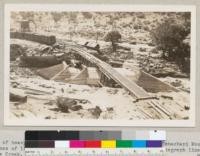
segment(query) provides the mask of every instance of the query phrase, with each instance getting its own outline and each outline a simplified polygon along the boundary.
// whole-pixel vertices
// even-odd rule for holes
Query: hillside
[[[132,12],[74,12],[18,12],[13,12],[11,16],[11,30],[19,30],[19,21],[24,20],[29,20],[33,21],[32,24],[32,31],[41,32],[47,32],[58,35],[63,36],[69,39],[72,38],[79,37],[91,39],[96,39],[98,34],[98,39],[102,40],[105,34],[111,30],[115,30],[119,31],[122,35],[122,40],[130,42],[145,43],[151,43],[151,39],[149,34],[152,30],[156,28],[157,25],[161,23],[165,20],[169,18],[175,19],[181,23],[183,19],[183,13],[162,13],[156,12],[154,13]]]

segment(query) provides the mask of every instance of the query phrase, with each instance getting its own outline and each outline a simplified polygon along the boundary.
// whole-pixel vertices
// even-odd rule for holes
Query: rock
[[[162,98],[173,100],[173,97],[165,95],[161,95]]]
[[[107,89],[107,91],[109,94],[113,94],[114,95],[118,93],[118,90],[116,89]]]
[[[10,85],[14,88],[17,88],[20,84],[16,82],[14,82]]]
[[[146,48],[141,48],[143,47],[139,48],[139,51],[144,52],[148,51],[147,50]]]
[[[77,111],[84,108],[80,105],[75,105],[69,108],[74,111]]]
[[[51,119],[51,116],[46,116],[45,119]]]
[[[69,112],[69,107],[71,109],[73,106],[77,104],[77,101],[76,100],[64,97],[58,97],[56,101],[56,103],[59,109],[63,112]]]
[[[50,100],[49,102],[44,103],[44,105],[48,105],[51,106],[56,102],[54,100]]]
[[[42,54],[47,54],[51,52],[52,51],[52,47],[48,46],[46,47],[44,47],[41,51]]]
[[[156,65],[152,63],[149,64],[150,67],[154,67]]]
[[[151,42],[150,43],[149,41],[148,46],[155,46],[155,44]]]
[[[138,43],[135,41],[131,41],[130,44],[135,45]]]
[[[179,87],[183,84],[182,83],[181,81],[176,79],[175,82],[171,82],[171,86],[172,85],[175,87]]]
[[[188,106],[184,106],[184,108],[185,110],[189,110],[191,108]]]
[[[151,53],[156,54],[158,54],[158,50],[155,48],[154,47],[151,51]]]
[[[11,44],[10,47],[10,55],[11,53],[10,57],[10,61],[15,61],[18,57],[24,53],[24,49],[22,48],[23,47],[17,44]]]
[[[110,112],[114,110],[113,107],[108,107],[107,110],[108,111]]]
[[[96,108],[92,108],[87,111],[91,112],[92,115],[97,119],[98,119],[102,112],[102,111],[99,106],[94,107]]]
[[[10,101],[15,102],[20,102],[24,103],[27,102],[27,96],[14,94],[15,93],[10,93]]]
[[[89,102],[88,100],[80,100],[80,103],[85,104]]]

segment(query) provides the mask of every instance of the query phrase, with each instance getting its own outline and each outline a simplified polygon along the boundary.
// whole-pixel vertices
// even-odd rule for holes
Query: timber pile
[[[10,32],[10,37],[13,38],[21,39],[26,40],[37,42],[41,43],[42,44],[52,45],[56,43],[56,37],[51,35],[51,36],[37,34],[28,32]]]
[[[48,55],[50,56],[21,56],[20,59],[20,66],[25,67],[48,67],[62,63],[63,60],[58,58],[59,57],[52,55],[54,56]]]
[[[27,97],[24,93],[20,92],[19,91],[18,89],[17,91],[12,89],[10,92],[10,96],[9,94],[10,98],[10,101],[15,102],[23,102],[21,103],[27,102]]]
[[[147,119],[158,119],[171,120],[175,120],[173,119],[179,120],[184,119],[184,120],[188,119],[188,114],[183,110],[187,110],[185,108],[176,102],[173,101],[169,104],[162,102],[162,103],[157,100],[150,100],[146,102],[142,102],[143,105],[142,106],[140,105],[141,101],[138,103],[139,111],[140,111],[144,114]]]

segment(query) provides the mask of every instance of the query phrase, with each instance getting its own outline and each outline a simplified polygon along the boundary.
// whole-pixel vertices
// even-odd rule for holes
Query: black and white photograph
[[[7,5],[5,9],[4,57],[5,55],[4,70],[5,77],[4,96],[5,100],[4,105],[5,112],[4,116],[5,125],[31,125],[40,126],[44,125],[57,126],[173,126],[194,126],[195,106],[194,80],[195,68],[195,8],[191,6],[163,6],[91,5],[54,5],[36,4],[30,5],[22,4]]]

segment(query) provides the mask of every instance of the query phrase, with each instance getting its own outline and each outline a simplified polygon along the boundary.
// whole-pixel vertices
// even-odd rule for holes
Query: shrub
[[[56,23],[61,20],[62,16],[62,14],[58,12],[52,12],[51,14],[54,21]]]
[[[137,17],[135,16],[132,17],[132,22],[135,22],[137,19]]]
[[[189,32],[188,33],[188,28],[186,28],[184,24],[179,24],[174,21],[174,20],[169,19],[167,20],[157,26],[151,33],[152,38],[154,42],[157,46],[157,48],[161,49],[163,52],[163,58],[164,58],[170,61],[175,61],[183,70],[187,69],[188,70],[189,68],[185,66],[189,64],[185,62],[187,61],[189,57],[190,59],[190,49],[188,44],[184,44],[183,40],[188,36]],[[184,72],[188,72],[190,71],[186,71]]]
[[[142,28],[142,26],[138,24],[137,24],[132,27],[136,30],[137,30]]]
[[[141,12],[139,13],[138,13],[137,17],[139,18],[143,18],[141,19],[145,18],[145,14]]]
[[[114,52],[116,52],[117,47],[116,43],[119,42],[122,37],[120,33],[117,31],[111,31],[107,33],[104,39],[105,41],[110,42],[112,43],[113,51]]]
[[[93,14],[89,12],[82,12],[82,14],[85,18],[90,19],[93,17]]]
[[[144,26],[143,28],[145,31],[149,31],[150,30],[148,26]]]
[[[145,20],[143,23],[146,25],[149,25],[151,22],[149,20]]]
[[[111,31],[107,33],[104,39],[104,40],[110,42],[108,41],[113,42],[119,42],[119,41],[121,38],[121,34],[117,31]]]

